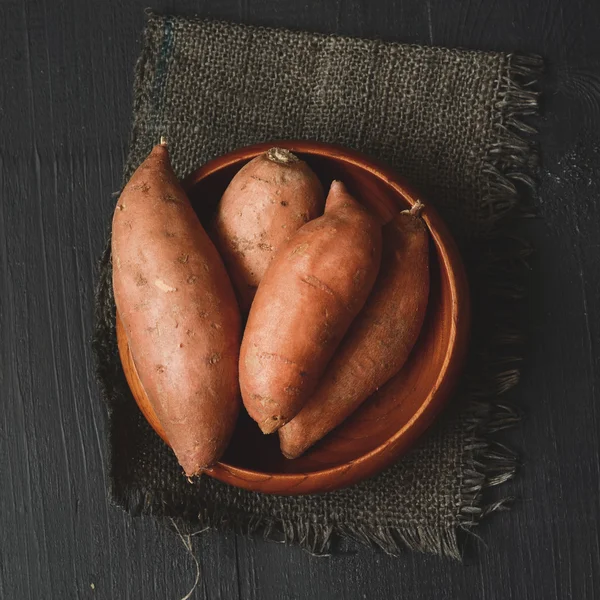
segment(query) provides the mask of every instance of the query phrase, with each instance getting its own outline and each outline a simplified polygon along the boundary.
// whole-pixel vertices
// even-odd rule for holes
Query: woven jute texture
[[[444,216],[460,244],[470,272],[474,309],[473,350],[462,386],[436,426],[417,447],[386,472],[348,489],[319,496],[281,497],[245,492],[204,477],[192,485],[186,481],[172,454],[145,423],[126,385],[116,346],[109,243],[102,259],[96,301],[95,347],[100,381],[109,412],[110,496],[127,511],[172,518],[190,530],[223,526],[297,543],[314,552],[328,552],[334,540],[344,535],[397,553],[402,547],[460,557],[459,531],[471,528],[486,514],[506,507],[506,498],[484,499],[483,489],[506,480],[514,474],[515,456],[489,438],[494,432],[517,422],[516,412],[496,398],[516,383],[519,334],[511,316],[522,291],[515,279],[526,249],[497,234],[497,224],[519,205],[520,187],[529,184],[535,156],[523,117],[536,111],[536,93],[530,88],[540,60],[531,57],[403,45],[150,14],[135,78],[133,128],[124,181],[142,161],[162,135],[168,138],[175,170],[181,177],[208,160],[242,145],[275,139],[300,138],[339,143],[386,162],[411,181]]]

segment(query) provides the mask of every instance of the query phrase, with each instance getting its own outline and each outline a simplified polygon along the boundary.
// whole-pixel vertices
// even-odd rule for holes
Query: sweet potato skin
[[[362,403],[401,369],[408,357],[420,333],[426,312],[429,292],[429,243],[426,225],[418,214],[420,207],[412,212],[404,211],[383,228],[383,245],[382,260],[378,278],[363,309],[353,323],[329,365],[317,389],[296,417],[279,430],[281,451],[287,458],[296,458],[342,422]]]
[[[199,221],[171,167],[166,146],[158,145],[133,175],[118,200],[112,224],[113,285],[116,305],[126,332],[131,352],[142,384],[181,465],[188,476],[197,474],[215,463],[226,448],[233,430],[241,402],[238,383],[238,363],[241,332],[241,318],[232,287],[217,251]]]
[[[247,314],[258,286],[269,264],[282,245],[290,239],[301,226],[322,214],[325,197],[321,182],[307,164],[285,149],[273,148],[249,162],[235,175],[221,198],[211,232],[211,236],[222,257],[235,289],[242,313]]]
[[[272,433],[295,416],[314,390],[322,373],[349,326],[364,304],[376,278],[381,258],[381,224],[350,196],[341,182],[334,182],[327,198],[324,215],[303,226],[272,261],[259,287],[250,312],[240,351],[240,380],[243,402],[250,416],[257,422],[264,433]]]

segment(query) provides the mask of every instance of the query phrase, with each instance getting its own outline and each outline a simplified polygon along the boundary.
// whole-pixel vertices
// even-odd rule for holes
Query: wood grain
[[[70,598],[126,599],[183,598],[195,579],[195,566],[179,539],[148,518],[132,518],[107,504],[104,412],[95,383],[89,343],[95,263],[101,251],[114,205],[110,194],[119,189],[129,135],[133,65],[139,53],[145,0],[102,2],[95,0],[0,0],[0,130],[0,385],[2,404],[0,420],[0,597],[15,600]],[[498,516],[477,530],[484,542],[473,541],[465,565],[413,553],[394,559],[365,548],[341,546],[342,555],[321,560],[298,549],[211,531],[193,538],[203,573],[193,599],[326,599],[594,600],[600,596],[599,531],[600,491],[599,416],[600,264],[598,248],[600,95],[596,85],[600,60],[600,4],[583,0],[468,0],[459,3],[446,0],[341,0],[334,2],[279,0],[155,0],[154,8],[191,14],[402,41],[484,49],[530,51],[544,55],[549,65],[540,137],[543,162],[539,200],[541,219],[526,222],[521,233],[538,249],[530,279],[530,343],[521,383],[510,395],[527,412],[522,428],[507,434],[507,442],[523,451],[525,466],[508,490],[522,498],[509,514]]]

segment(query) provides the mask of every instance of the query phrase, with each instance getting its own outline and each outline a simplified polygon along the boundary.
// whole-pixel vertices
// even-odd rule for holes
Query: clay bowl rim
[[[425,432],[447,401],[455,387],[466,356],[470,324],[470,300],[466,275],[462,259],[452,236],[438,213],[401,176],[385,165],[363,154],[339,145],[307,140],[276,140],[239,148],[211,160],[189,174],[181,183],[188,194],[203,179],[225,168],[244,163],[273,147],[279,146],[300,154],[314,155],[337,160],[367,171],[391,188],[409,207],[421,200],[426,206],[423,216],[434,244],[441,276],[446,272],[451,296],[451,329],[443,362],[435,381],[419,408],[403,426],[386,440],[373,449],[350,461],[318,470],[294,473],[258,471],[236,466],[220,461],[205,473],[223,482],[253,491],[284,495],[300,495],[330,491],[348,486],[373,476],[388,466],[406,452]],[[281,484],[268,491],[260,489],[260,482],[277,480]],[[307,480],[312,478],[316,480],[313,486],[307,485]],[[295,487],[304,483],[303,491],[295,491]],[[338,475],[332,486],[330,480]],[[140,409],[138,399],[133,396]]]

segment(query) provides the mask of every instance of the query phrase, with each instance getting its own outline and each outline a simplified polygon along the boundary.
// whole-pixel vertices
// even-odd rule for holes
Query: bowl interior
[[[376,394],[365,402],[352,416],[301,457],[289,461],[280,453],[277,435],[264,436],[243,409],[231,443],[221,462],[225,466],[229,466],[251,471],[274,474],[310,473],[339,466],[355,460],[374,450],[409,425],[423,410],[434,389],[440,385],[439,377],[447,361],[453,318],[451,286],[447,270],[440,260],[440,240],[433,231],[430,256],[431,287],[426,320],[418,341],[400,375],[387,384],[395,389],[391,399]],[[409,195],[382,177],[381,173],[357,161],[335,155],[316,152],[303,152],[291,147],[311,166],[320,178],[326,190],[333,179],[341,179],[356,198],[385,221],[390,220],[398,211],[411,207]],[[220,198],[232,177],[251,158],[247,155],[232,158],[216,166],[201,169],[189,177],[184,183],[193,206],[204,225],[208,225]],[[426,209],[425,218],[431,228]]]

